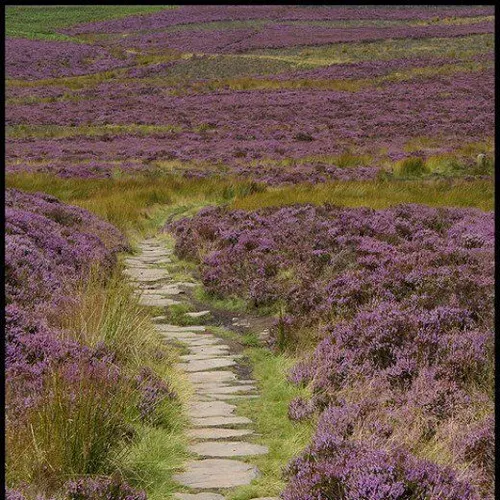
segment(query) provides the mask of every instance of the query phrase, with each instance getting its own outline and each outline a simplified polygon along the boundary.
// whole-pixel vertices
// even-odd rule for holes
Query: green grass
[[[387,60],[400,58],[429,57],[449,57],[468,58],[477,54],[494,50],[494,37],[491,33],[461,37],[444,38],[402,39],[380,40],[375,42],[355,43],[342,43],[312,47],[300,47],[288,49],[271,49],[255,51],[247,54],[247,57],[268,57],[290,62],[299,62],[318,66],[370,60]]]
[[[491,62],[483,63],[465,61],[461,63],[424,67],[420,67],[394,71],[380,77],[357,79],[305,79],[281,80],[250,77],[221,78],[205,81],[192,81],[187,87],[184,81],[181,89],[177,90],[180,94],[194,91],[207,92],[218,91],[228,89],[235,91],[262,90],[298,90],[305,89],[356,92],[371,87],[378,87],[385,84],[439,76],[452,75],[457,73],[482,71],[493,66]]]
[[[262,348],[250,348],[243,353],[249,357],[253,371],[253,376],[257,382],[260,398],[238,401],[238,414],[251,418],[255,424],[255,430],[260,436],[254,441],[269,447],[269,454],[256,457],[247,460],[257,466],[263,475],[254,481],[251,485],[240,487],[228,496],[231,500],[249,500],[257,497],[276,496],[281,492],[285,485],[282,475],[282,469],[294,457],[301,453],[310,441],[315,425],[313,421],[295,423],[288,419],[288,406],[291,400],[298,396],[307,396],[307,391],[296,387],[287,381],[287,373],[297,360],[283,355],[276,355]]]
[[[490,180],[482,180],[470,181],[454,180],[402,181],[356,181],[336,182],[313,185],[300,185],[269,189],[264,192],[242,197],[237,197],[230,207],[234,209],[255,210],[266,207],[276,207],[290,205],[297,203],[309,203],[320,205],[327,203],[335,205],[350,207],[366,206],[376,209],[380,209],[402,203],[416,203],[434,206],[474,207],[484,210],[493,210],[494,202],[494,183]]]
[[[192,213],[205,205],[229,202],[235,196],[253,192],[256,188],[252,181],[236,181],[230,178],[188,179],[173,175],[164,175],[160,177],[137,175],[133,177],[125,176],[118,178],[96,179],[60,178],[45,174],[21,173],[6,176],[6,186],[33,192],[44,192],[55,196],[64,202],[82,207],[105,219],[126,233],[136,232],[144,235],[154,232],[165,219],[178,213],[187,214]]]
[[[57,125],[30,125],[25,124],[21,125],[6,126],[6,137],[14,139],[39,138],[44,139],[55,139],[79,137],[94,137],[128,135],[147,136],[145,135],[165,134],[182,131],[182,127],[174,125],[148,125],[138,124],[116,125],[59,126]]]
[[[75,40],[71,37],[57,33],[57,29],[66,28],[77,24],[101,21],[135,15],[146,15],[170,8],[176,8],[176,6],[149,6],[127,5],[81,5],[79,6],[7,6],[5,12],[6,36],[22,38],[53,40]]]
[[[29,484],[28,495],[35,492],[56,493],[65,481],[76,476],[100,474],[120,474],[128,481],[159,494],[151,498],[167,498],[166,493],[173,489],[172,473],[174,465],[179,466],[186,455],[184,432],[186,421],[181,405],[187,394],[187,382],[172,366],[178,355],[175,348],[165,345],[155,329],[148,309],[140,306],[131,286],[118,268],[108,280],[96,269],[78,286],[70,291],[74,301],[70,304],[62,304],[48,315],[49,324],[61,329],[67,339],[92,347],[102,343],[115,355],[114,363],[119,366],[121,374],[130,378],[116,381],[111,378],[96,377],[84,370],[78,380],[72,381],[56,367],[47,377],[48,390],[44,393],[42,403],[30,410],[22,421],[9,422],[6,433],[7,447],[6,469],[8,486],[14,487],[24,483]],[[141,421],[136,405],[140,398],[138,389],[130,382],[143,366],[148,366],[170,385],[179,396],[177,400],[165,399],[157,409],[153,420],[146,422]],[[149,481],[161,467],[161,480]],[[164,441],[153,446],[160,435]],[[146,457],[145,450],[151,453]]]

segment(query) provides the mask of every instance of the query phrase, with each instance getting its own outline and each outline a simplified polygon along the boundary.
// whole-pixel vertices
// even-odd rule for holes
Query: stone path
[[[179,326],[164,323],[166,316],[158,316],[154,319],[159,334],[168,342],[184,345],[188,353],[180,357],[179,369],[184,370],[194,389],[194,395],[187,407],[191,427],[187,432],[192,441],[188,449],[198,457],[185,464],[184,471],[174,475],[174,479],[186,488],[192,489],[190,493],[175,493],[175,498],[179,500],[224,500],[222,493],[226,489],[248,484],[260,475],[258,468],[237,458],[266,454],[267,447],[246,441],[245,437],[252,436],[254,432],[251,428],[252,421],[248,418],[235,415],[236,407],[233,403],[239,399],[258,397],[253,380],[241,380],[232,370],[238,363],[239,356],[231,353],[230,347],[219,337],[207,331],[205,326]],[[135,284],[142,305],[166,307],[187,301],[187,288],[195,285],[174,280],[166,269],[157,265],[170,263],[173,251],[154,238],[140,243],[141,254],[126,259],[126,273]],[[197,311],[186,314],[193,318],[202,318],[209,315],[211,311]],[[257,500],[279,500],[276,498],[266,497]]]

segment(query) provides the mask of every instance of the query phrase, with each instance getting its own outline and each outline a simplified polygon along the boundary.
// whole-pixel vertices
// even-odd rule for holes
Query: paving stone
[[[192,418],[191,422],[194,427],[219,427],[233,425],[247,424],[251,424],[253,422],[246,417],[236,416],[216,416],[214,417]]]
[[[221,343],[221,339],[214,337],[203,336],[198,336],[198,337],[191,342],[190,341],[190,346],[197,347],[203,346],[218,345],[224,345],[222,344]]]
[[[181,304],[182,302],[167,297],[157,296],[152,296],[144,295],[139,298],[139,303],[144,306],[157,307],[166,307],[174,305]]]
[[[221,401],[214,402],[205,402],[190,404],[188,406],[188,413],[190,417],[195,418],[218,416],[231,416],[233,412],[236,408],[236,406],[225,403]]]
[[[233,359],[211,358],[210,359],[198,360],[190,361],[184,364],[185,365],[184,369],[189,372],[196,372],[212,370],[212,369],[233,366],[237,363]]]
[[[268,453],[268,449],[266,446],[240,441],[207,441],[205,442],[197,443],[193,444],[188,447],[190,451],[204,457],[232,457],[247,456],[260,455]]]
[[[229,350],[229,347],[225,345],[218,345],[214,346],[190,346],[190,352],[194,354],[203,354],[210,355],[227,354]]]
[[[204,332],[206,331],[206,327],[202,325],[182,326],[167,324],[161,324],[161,323],[157,325],[157,328],[166,331],[190,332]]]
[[[165,270],[161,269],[151,269],[133,268],[125,269],[125,273],[129,275],[133,280],[138,281],[156,281],[163,280],[169,277],[169,273]]]
[[[169,263],[172,261],[171,260],[168,256],[164,255],[144,255],[144,254],[135,258],[134,262],[140,262],[146,264],[150,266],[156,264]]]
[[[236,460],[220,459],[207,459],[188,462],[186,465],[186,471],[182,473],[173,475],[173,479],[185,486],[193,488],[230,488],[242,485],[248,484],[259,475],[258,469],[254,466]]]
[[[238,437],[249,435],[255,431],[248,429],[239,429],[217,428],[198,428],[196,429],[191,429],[187,431],[187,435],[192,438],[199,439],[222,439]]]
[[[254,395],[246,394],[242,395],[234,394],[213,394],[209,396],[213,400],[229,401],[241,399],[255,399],[259,397],[258,395]]]
[[[190,381],[195,384],[200,383],[207,383],[228,382],[232,382],[236,381],[236,374],[228,370],[218,370],[216,371],[203,372],[189,373],[187,376]]]
[[[166,338],[182,340],[195,340],[198,336],[196,333],[190,332],[163,331],[161,330],[156,327],[157,332],[162,336]]]
[[[237,359],[243,357],[240,355],[230,354],[227,352],[218,352],[220,353],[210,354],[200,353],[183,355],[179,357],[184,361],[193,361],[211,359],[217,358],[220,359]]]
[[[208,310],[203,310],[205,311],[189,312],[185,313],[187,317],[188,316],[193,318],[197,318],[205,316],[210,314],[210,311]]]
[[[220,494],[214,493],[210,493],[204,492],[202,493],[191,494],[189,493],[175,493],[174,498],[178,500],[223,500],[226,498]]]
[[[232,394],[245,392],[252,391],[256,389],[255,385],[247,384],[245,385],[219,386],[220,387],[200,387],[198,390],[203,393],[208,393],[212,394],[216,393],[223,394]]]

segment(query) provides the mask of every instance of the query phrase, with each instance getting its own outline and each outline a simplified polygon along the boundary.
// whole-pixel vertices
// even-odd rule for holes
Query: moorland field
[[[6,6],[5,98],[6,336],[6,493],[8,500],[121,500],[282,498],[286,500],[470,500],[494,498],[494,8],[490,6],[217,6]],[[240,458],[245,467],[259,472],[250,480],[231,486],[188,487],[182,474],[194,456],[192,407],[200,390],[202,404],[226,405],[254,426],[243,442],[265,452]],[[233,358],[224,365],[254,390],[250,398],[194,381],[188,363],[207,359],[195,330],[203,325],[220,346],[207,349]],[[136,272],[169,275],[171,292],[181,301],[143,303],[144,286],[129,278]],[[163,329],[197,346],[197,352],[159,336],[158,317]],[[221,425],[228,437],[234,426]]]

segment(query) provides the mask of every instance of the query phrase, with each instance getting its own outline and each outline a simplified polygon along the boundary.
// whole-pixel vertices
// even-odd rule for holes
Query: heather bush
[[[68,482],[65,486],[68,500],[100,500],[105,498],[112,500],[146,500],[147,497],[145,492],[131,487],[117,476],[113,477],[108,477],[86,478]]]
[[[143,366],[146,360],[153,367],[149,354],[161,348],[153,339],[153,325],[116,270],[116,252],[129,248],[125,237],[112,226],[80,208],[68,206],[48,195],[24,193],[10,188],[7,192],[6,223],[6,299],[6,398],[7,484],[31,495],[32,491],[58,494],[67,478],[114,472],[118,456],[123,458],[136,434],[136,427],[141,420],[149,425],[171,425],[168,418],[175,418],[175,412],[162,407],[176,405],[176,392],[150,367]],[[100,498],[110,490],[114,498],[130,498],[117,486],[85,486],[85,481],[73,491],[76,498]]]
[[[491,415],[493,359],[493,213],[470,209],[432,208],[419,205],[400,205],[382,210],[328,206],[300,205],[249,212],[212,207],[200,211],[195,217],[182,219],[167,226],[176,236],[176,254],[199,263],[204,286],[213,296],[245,298],[250,307],[273,307],[278,315],[270,337],[275,348],[302,351],[308,344],[302,337],[310,335],[310,344],[318,344],[311,354],[293,368],[289,379],[300,385],[308,385],[313,394],[310,400],[296,399],[290,404],[289,417],[298,421],[317,414],[321,418],[311,447],[289,467],[285,499],[324,498],[475,498],[492,496],[490,449],[485,451],[481,429],[476,440],[462,445],[458,434],[445,435],[445,430],[456,418],[463,427],[470,409]],[[438,444],[442,452],[438,461],[432,451]],[[457,447],[464,452],[452,453]]]

